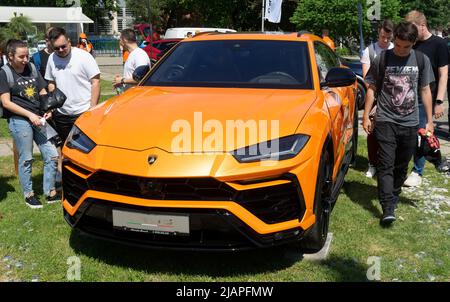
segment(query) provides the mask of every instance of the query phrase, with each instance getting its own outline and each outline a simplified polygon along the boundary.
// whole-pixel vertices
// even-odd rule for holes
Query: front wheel
[[[331,199],[332,183],[332,171],[330,155],[328,151],[325,151],[322,156],[319,167],[319,171],[316,186],[316,191],[314,203],[314,212],[316,216],[316,221],[310,232],[298,243],[303,252],[308,253],[315,253],[321,250],[325,244],[327,238],[331,208],[330,197]]]

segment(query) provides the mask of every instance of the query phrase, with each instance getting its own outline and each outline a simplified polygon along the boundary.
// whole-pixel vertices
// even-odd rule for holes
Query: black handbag
[[[54,109],[62,107],[67,98],[65,94],[60,90],[57,87],[55,90],[45,95],[40,96],[40,110],[43,112],[47,112]]]

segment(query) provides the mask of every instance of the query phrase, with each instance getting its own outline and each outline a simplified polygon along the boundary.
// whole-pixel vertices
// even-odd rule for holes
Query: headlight
[[[283,160],[295,157],[304,147],[309,140],[309,136],[300,134],[296,134],[269,141],[246,147],[238,149],[230,153],[234,156],[234,158],[241,163],[255,162],[265,160]]]
[[[71,149],[76,149],[84,153],[89,153],[96,145],[91,139],[82,132],[79,128],[74,125],[70,132],[66,141],[66,146]]]

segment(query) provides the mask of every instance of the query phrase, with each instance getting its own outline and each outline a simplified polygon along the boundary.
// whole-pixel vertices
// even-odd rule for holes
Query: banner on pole
[[[282,0],[265,0],[265,10],[264,19],[268,20],[269,22],[276,23],[280,23],[281,18]]]

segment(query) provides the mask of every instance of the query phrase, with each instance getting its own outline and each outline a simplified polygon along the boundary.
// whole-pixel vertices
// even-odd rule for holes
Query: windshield
[[[164,51],[169,49],[178,43],[178,41],[172,41],[170,42],[161,42],[155,43],[154,42],[153,47],[156,48],[161,51]]]
[[[149,86],[176,86],[199,87],[234,87],[257,88],[291,88],[312,89],[311,73],[308,50],[306,42],[284,41],[242,40],[218,40],[214,41],[192,41],[178,44],[170,55],[153,70],[144,85]]]

